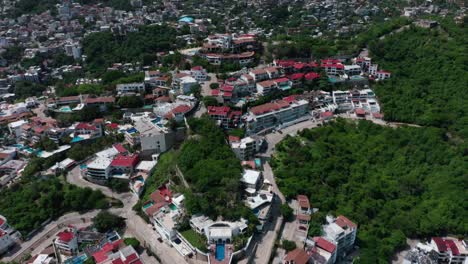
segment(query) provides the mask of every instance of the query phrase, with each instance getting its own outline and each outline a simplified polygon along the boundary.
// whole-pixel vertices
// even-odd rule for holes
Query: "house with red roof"
[[[327,224],[323,226],[323,237],[336,245],[337,257],[338,258],[346,256],[347,253],[353,249],[356,238],[357,232],[357,225],[346,217],[341,215],[336,218],[330,215],[326,216]]]
[[[239,121],[242,114],[242,112],[241,111],[237,111],[231,110],[231,108],[227,106],[209,106],[208,109],[208,114],[210,118],[216,121],[220,124],[221,127],[226,128],[237,127]]]
[[[432,237],[431,240],[430,245],[438,255],[438,259],[439,263],[461,263],[459,264],[465,263],[468,259],[468,241],[450,237]]]
[[[96,264],[141,264],[143,263],[135,249],[131,246],[122,247],[124,240],[120,239],[114,242],[108,242],[98,251],[93,254],[93,258]]]
[[[138,154],[134,154],[128,155],[118,154],[112,161],[110,165],[111,167],[111,172],[113,175],[113,177],[125,175],[125,179],[126,178],[133,173],[135,168],[139,161],[139,157]]]
[[[207,80],[208,76],[206,70],[201,66],[195,66],[191,68],[190,73],[193,78],[199,82],[203,82]]]
[[[311,257],[314,261],[314,263],[327,263],[332,264],[336,262],[336,245],[333,243],[322,237],[313,237],[312,239],[314,246],[310,249],[311,255]]]
[[[81,122],[76,125],[74,133],[73,132],[72,137],[79,137],[83,139],[90,139],[95,138],[102,137],[104,133],[103,128],[103,122],[100,121],[102,120],[96,120],[90,123]]]
[[[266,80],[259,82],[256,84],[257,92],[258,95],[267,95],[274,91],[274,90],[278,89],[277,84],[277,83],[272,80]]]
[[[311,258],[310,253],[307,252],[302,249],[298,248],[295,249],[287,253],[283,260],[283,264],[310,264],[314,263]]]
[[[72,255],[78,252],[78,243],[77,232],[76,228],[72,227],[71,227],[58,233],[54,241],[54,244],[58,251],[65,255]]]
[[[375,77],[378,80],[382,80],[389,79],[391,77],[391,73],[387,71],[386,71],[381,70],[376,72]]]

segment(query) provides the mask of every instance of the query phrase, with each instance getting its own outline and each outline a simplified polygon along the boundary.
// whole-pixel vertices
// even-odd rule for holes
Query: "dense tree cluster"
[[[74,211],[83,211],[91,209],[107,207],[107,203],[104,195],[99,191],[94,191],[89,188],[81,188],[71,185],[62,183],[58,178],[42,179],[34,178],[30,178],[14,185],[10,188],[4,189],[0,192],[0,212],[8,219],[10,224],[20,231],[25,236],[34,229],[38,227],[45,221],[50,218],[56,218],[67,212]]]
[[[119,216],[114,214],[107,211],[100,211],[93,219],[93,226],[100,232],[104,233],[125,227],[125,218]]]
[[[178,164],[191,188],[186,193],[186,206],[188,211],[193,214],[198,213],[202,213],[214,219],[220,216],[230,219],[239,219],[242,215],[249,216],[249,210],[242,205],[241,196],[240,179],[242,170],[239,161],[226,143],[224,135],[222,131],[213,121],[206,117],[199,119],[193,119],[189,120],[190,128],[197,134],[182,145],[178,159]]]
[[[83,40],[84,52],[87,57],[87,68],[93,72],[101,72],[115,62],[133,62],[140,61],[147,54],[152,54],[157,52],[168,51],[175,47],[176,39],[176,33],[174,29],[165,25],[153,25],[149,26],[141,26],[138,32],[131,32],[124,36],[119,36],[115,35],[110,32],[104,32],[92,33]]]
[[[465,138],[468,137],[468,113],[466,107],[468,103],[468,94],[466,90],[468,84],[467,61],[467,48],[466,44],[467,28],[459,26],[450,21],[443,21],[440,28],[430,29],[424,29],[413,26],[401,32],[386,36],[383,40],[372,42],[370,46],[373,58],[383,68],[392,72],[392,79],[376,86],[376,92],[382,104],[386,119],[447,128],[452,132],[454,131]]]
[[[14,88],[14,92],[17,97],[23,99],[33,96],[42,96],[42,93],[47,89],[44,85],[28,81],[19,81],[15,83]]]
[[[466,202],[467,171],[466,146],[457,145],[445,136],[444,130],[436,128],[422,128],[406,127],[395,129],[376,125],[366,121],[361,121],[357,124],[343,120],[339,120],[332,124],[321,128],[302,131],[298,137],[287,137],[277,148],[277,152],[272,162],[279,187],[286,196],[291,198],[298,194],[305,194],[309,196],[312,204],[323,212],[331,212],[335,214],[343,214],[359,224],[358,239],[361,263],[387,263],[394,251],[405,245],[405,237],[425,237],[450,234],[461,235],[468,233]]]

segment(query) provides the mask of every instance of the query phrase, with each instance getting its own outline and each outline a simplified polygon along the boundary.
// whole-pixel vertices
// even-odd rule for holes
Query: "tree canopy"
[[[178,160],[178,164],[191,188],[186,192],[186,206],[188,211],[193,214],[198,213],[202,213],[214,219],[220,216],[230,219],[238,219],[242,216],[249,217],[249,210],[242,204],[241,197],[240,179],[242,170],[239,161],[226,143],[222,130],[211,120],[207,117],[199,119],[189,119],[190,128],[197,134],[185,142],[181,148]]]
[[[277,151],[272,161],[277,183],[285,196],[291,198],[298,194],[308,195],[312,204],[322,212],[345,215],[359,225],[358,236],[361,263],[387,263],[395,250],[406,245],[405,237],[425,237],[452,234],[464,235],[468,232],[466,205],[467,167],[466,146],[457,145],[445,137],[444,130],[437,128],[424,128],[404,127],[396,129],[380,126],[367,121],[361,121],[356,124],[349,121],[339,120],[330,125],[300,132],[298,137],[288,137],[276,147]]]
[[[74,211],[83,211],[98,208],[104,208],[108,206],[104,195],[99,191],[94,191],[89,188],[81,188],[71,185],[62,183],[58,178],[40,179],[27,177],[28,179],[14,185],[10,188],[4,189],[0,192],[0,211],[8,220],[11,225],[25,235],[41,225],[45,221],[50,218],[56,218],[67,212]]]
[[[465,138],[468,138],[468,114],[466,107],[468,100],[468,94],[466,90],[468,83],[466,34],[468,29],[448,21],[442,21],[440,28],[424,29],[413,26],[401,32],[388,35],[383,39],[371,43],[370,48],[374,61],[379,64],[382,68],[392,72],[392,79],[376,86],[376,92],[382,104],[386,119],[447,128]]]
[[[141,26],[137,32],[130,32],[124,37],[115,35],[110,32],[99,32],[88,35],[83,41],[84,53],[87,57],[86,65],[88,70],[92,72],[102,72],[113,63],[120,62],[134,62],[141,61],[144,55],[165,51],[169,51],[175,47],[176,39],[176,33],[174,29],[165,25],[152,25],[150,26]]]

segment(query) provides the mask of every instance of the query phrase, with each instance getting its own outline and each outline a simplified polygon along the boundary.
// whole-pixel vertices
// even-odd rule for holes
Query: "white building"
[[[180,85],[179,89],[180,93],[185,94],[189,94],[190,92],[192,87],[198,84],[197,80],[190,76],[185,76],[180,79]]]
[[[283,125],[286,123],[292,123],[303,117],[308,113],[309,105],[308,101],[304,100],[280,100],[250,108],[247,115],[244,117],[247,125],[247,133],[251,134]]]
[[[356,239],[357,229],[357,225],[344,216],[342,214],[336,218],[330,215],[326,217],[328,223],[323,226],[323,233],[325,238],[330,241],[337,245],[337,257],[342,257],[346,255],[353,247]]]
[[[11,228],[8,224],[6,219],[4,216],[0,215],[0,254],[2,254],[9,250],[9,248],[13,246],[15,242],[11,236],[9,235],[11,234],[13,230]]]
[[[243,138],[239,141],[237,141],[231,142],[231,148],[235,154],[239,159],[243,161],[252,159],[255,155],[257,153],[258,153],[263,142],[263,138],[256,136],[254,137],[247,137]]]
[[[208,76],[207,72],[206,71],[203,67],[199,66],[194,66],[196,67],[192,67],[190,71],[192,77],[199,82],[203,82],[207,80]]]
[[[133,145],[139,144],[141,147],[142,155],[149,155],[164,152],[170,149],[173,145],[175,141],[175,132],[167,128],[160,124],[154,124],[150,118],[146,116],[142,116],[138,117],[132,118],[134,122],[134,128],[126,131],[125,135],[126,141]]]
[[[62,252],[66,253],[71,254],[77,253],[78,249],[78,241],[76,231],[76,229],[72,228],[65,230],[57,234],[57,238],[53,241],[57,249]]]
[[[66,55],[71,56],[75,59],[80,59],[82,54],[82,49],[80,44],[76,42],[69,42],[64,46]]]
[[[202,215],[193,215],[190,220],[190,224],[192,228],[197,232],[206,236],[208,240],[208,243],[224,243],[231,244],[234,236],[237,236],[246,232],[248,227],[247,222],[244,218],[239,221],[234,222],[220,221],[213,221],[207,217]]]
[[[14,135],[17,140],[19,140],[20,139],[22,135],[22,131],[21,127],[25,124],[27,124],[28,123],[24,120],[20,120],[8,124],[8,128],[11,134]]]
[[[119,95],[130,93],[140,93],[144,92],[145,88],[144,83],[127,83],[123,84],[118,84],[116,85],[116,89]]]

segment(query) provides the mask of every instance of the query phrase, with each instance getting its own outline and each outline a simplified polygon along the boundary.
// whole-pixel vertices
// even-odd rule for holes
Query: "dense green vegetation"
[[[207,242],[206,237],[199,234],[192,229],[187,229],[187,230],[180,232],[183,237],[189,241],[191,245],[197,248],[203,252],[207,252]]]
[[[118,36],[114,35],[110,32],[100,32],[91,34],[86,37],[83,42],[84,49],[84,53],[87,57],[86,65],[88,70],[92,72],[102,72],[113,63],[118,62],[132,62],[141,61],[145,55],[163,51],[168,51],[175,48],[176,38],[176,30],[165,25],[152,25],[150,26],[141,26],[138,32],[131,32],[124,36]]]
[[[451,234],[465,235],[468,231],[466,204],[467,166],[466,146],[457,145],[447,138],[443,129],[406,127],[395,129],[376,125],[363,120],[357,124],[340,119],[333,124],[320,128],[302,131],[298,137],[288,137],[276,147],[277,151],[272,162],[279,187],[287,198],[291,198],[298,194],[305,194],[309,196],[312,204],[323,212],[342,214],[359,224],[358,241],[360,248],[360,263],[387,263],[395,250],[405,246],[405,237],[424,237]]]
[[[466,109],[468,102],[468,94],[466,90],[468,83],[468,67],[466,37],[468,33],[467,28],[457,25],[450,21],[443,21],[440,28],[430,29],[417,28],[413,26],[402,32],[387,36],[382,40],[372,42],[370,46],[373,58],[381,67],[392,72],[392,79],[376,86],[376,92],[382,104],[386,119],[447,128],[465,138],[468,138],[468,113]]]
[[[107,211],[100,211],[93,219],[93,225],[99,232],[104,233],[114,230],[117,230],[122,228],[125,227],[125,219],[119,216],[114,214]]]
[[[220,216],[230,219],[238,219],[244,215],[249,216],[248,209],[242,205],[241,198],[240,178],[242,173],[240,162],[226,143],[224,135],[221,129],[209,118],[205,117],[200,119],[193,119],[189,120],[190,128],[194,131],[196,135],[190,139],[186,140],[181,148],[178,160],[178,165],[184,174],[186,180],[189,184],[190,188],[186,193],[186,208],[191,214],[202,213],[214,219]]]
[[[34,96],[38,96],[36,97],[42,96],[42,93],[47,89],[44,85],[28,81],[19,81],[15,83],[14,88],[15,86],[14,91],[17,97],[23,99]]]
[[[62,183],[58,178],[41,179],[37,178],[29,178],[7,189],[3,189],[0,193],[0,212],[8,219],[9,223],[24,235],[26,235],[34,229],[38,227],[45,221],[50,218],[56,218],[67,212],[74,211],[83,211],[98,208],[107,208],[107,202],[104,195],[99,191],[94,191],[89,188],[81,188],[71,185]]]

